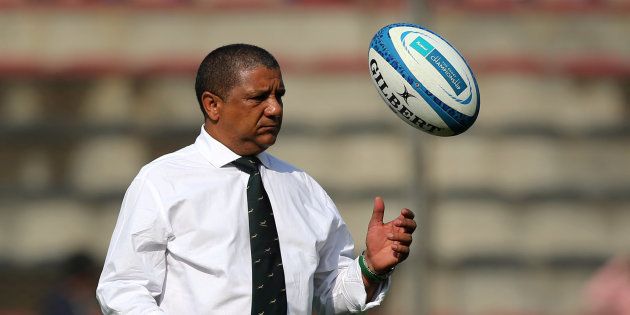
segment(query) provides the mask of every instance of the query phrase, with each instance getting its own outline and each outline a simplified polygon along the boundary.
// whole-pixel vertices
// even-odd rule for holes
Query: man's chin
[[[260,147],[265,148],[265,149],[270,147],[274,144],[275,144],[277,137],[275,134],[268,133],[268,134],[261,135],[258,140],[257,143]]]
[[[264,133],[266,134],[261,134],[252,139],[248,142],[249,144],[245,146],[246,150],[249,155],[257,154],[267,149],[273,145],[276,141],[276,135],[268,133]]]

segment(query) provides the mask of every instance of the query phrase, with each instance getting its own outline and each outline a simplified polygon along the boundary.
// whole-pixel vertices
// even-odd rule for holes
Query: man
[[[389,272],[408,256],[411,236],[416,227],[412,212],[405,208],[393,222],[383,223],[384,204],[381,198],[375,198],[373,214],[368,227],[365,253],[355,259],[353,241],[338,211],[323,189],[306,173],[264,152],[275,143],[282,121],[284,86],[278,63],[268,52],[256,46],[237,44],[220,47],[208,54],[199,67],[196,83],[197,98],[206,121],[195,144],[157,159],[145,166],[133,181],[126,194],[97,289],[97,296],[104,314],[311,314],[313,309],[320,314],[359,312],[380,304],[389,286]]]

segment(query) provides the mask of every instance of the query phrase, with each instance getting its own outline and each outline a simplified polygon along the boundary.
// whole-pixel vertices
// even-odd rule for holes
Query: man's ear
[[[221,112],[223,105],[223,100],[218,96],[208,91],[202,93],[201,99],[204,110],[206,114],[211,121],[218,121],[220,117]]]

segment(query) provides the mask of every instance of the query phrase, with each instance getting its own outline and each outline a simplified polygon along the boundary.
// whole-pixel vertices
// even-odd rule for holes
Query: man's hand
[[[385,273],[408,257],[412,240],[412,234],[417,226],[414,220],[414,214],[411,210],[404,208],[397,218],[387,223],[383,223],[384,207],[384,203],[381,197],[374,198],[374,207],[372,216],[369,223],[366,239],[366,246],[365,257],[369,268],[377,274],[381,274]]]

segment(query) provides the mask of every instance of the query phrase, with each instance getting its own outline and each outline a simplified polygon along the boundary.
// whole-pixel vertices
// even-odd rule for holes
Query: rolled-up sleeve
[[[96,295],[104,314],[163,314],[158,305],[158,301],[162,293],[166,271],[165,254],[167,242],[171,234],[157,190],[148,180],[136,177],[126,192],[110,244],[102,273],[97,288]]]
[[[354,243],[347,227],[329,197],[323,193],[327,206],[335,213],[336,217],[335,223],[331,228],[326,242],[319,251],[320,261],[314,277],[315,301],[314,307],[319,314],[338,314],[362,312],[381,304],[389,288],[390,283],[389,279],[381,284],[374,296],[372,301],[366,301],[367,296],[358,261],[354,254]]]

